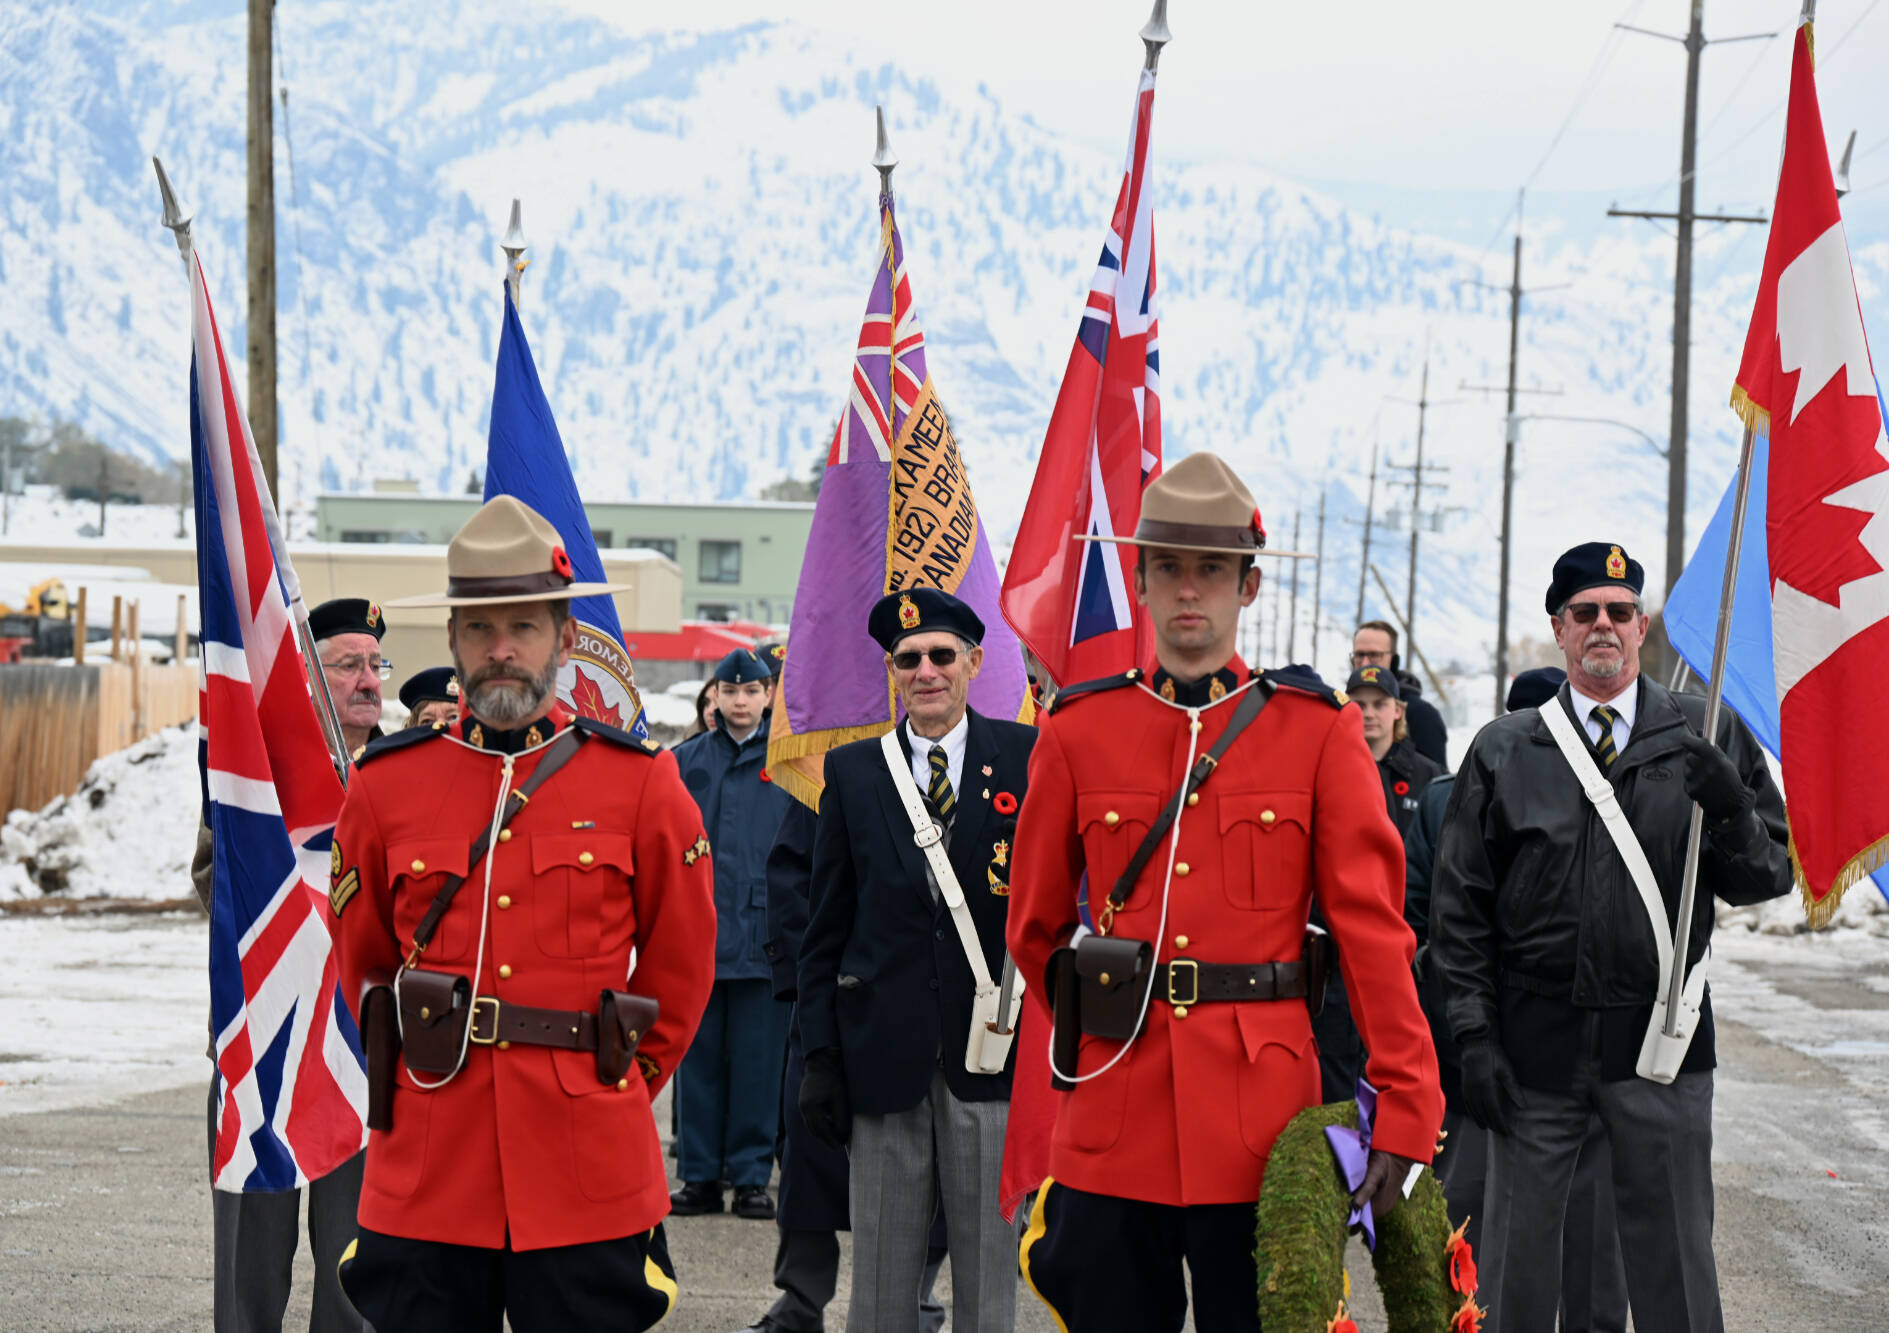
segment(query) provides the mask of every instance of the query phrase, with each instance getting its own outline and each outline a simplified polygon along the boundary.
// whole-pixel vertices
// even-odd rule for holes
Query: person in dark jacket
[[[1395,627],[1381,619],[1362,623],[1355,632],[1350,660],[1354,669],[1373,665],[1390,667],[1397,677],[1406,709],[1406,724],[1411,746],[1445,771],[1448,767],[1446,726],[1439,711],[1422,697],[1422,686],[1416,674],[1404,669],[1398,650],[1399,636]]]
[[[1360,709],[1365,739],[1377,764],[1388,814],[1402,836],[1409,827],[1423,789],[1446,769],[1444,765],[1419,752],[1407,736],[1407,710],[1402,683],[1392,668],[1369,665],[1354,669],[1347,685],[1347,693]]]
[[[1635,1073],[1662,979],[1655,932],[1673,929],[1694,803],[1705,816],[1697,901],[1676,961],[1690,970],[1704,959],[1713,925],[1713,895],[1740,906],[1782,896],[1792,885],[1783,802],[1758,744],[1742,722],[1726,709],[1711,739],[1702,735],[1705,699],[1672,693],[1639,673],[1639,655],[1649,624],[1639,597],[1645,573],[1616,543],[1586,543],[1558,559],[1545,603],[1570,678],[1545,707],[1499,718],[1479,732],[1456,780],[1437,848],[1430,927],[1431,952],[1445,987],[1450,1030],[1462,1048],[1462,1094],[1469,1116],[1491,1131],[1479,1297],[1486,1295],[1492,1333],[1551,1328],[1561,1287],[1561,1237],[1571,1183],[1591,1116],[1597,1116],[1611,1148],[1616,1209],[1633,1321],[1638,1328],[1716,1333],[1724,1327],[1712,1246],[1711,1112],[1715,1055],[1709,990],[1677,1076],[1668,1084]],[[1586,739],[1585,769],[1599,772],[1649,862],[1663,921],[1650,921],[1642,893],[1545,719],[1558,707]]]
[[[1461,1088],[1461,1053],[1449,1030],[1442,987],[1427,949],[1434,850],[1455,778],[1445,773],[1424,789],[1405,835],[1407,860],[1405,914],[1420,944],[1416,965],[1419,993],[1437,1050],[1446,1102],[1444,1151],[1436,1163],[1452,1226],[1464,1226],[1473,1252],[1480,1253],[1487,1161],[1487,1132],[1464,1112]],[[1597,1116],[1590,1116],[1588,1134],[1582,1145],[1563,1226],[1560,1330],[1564,1333],[1626,1333],[1628,1300],[1614,1214],[1610,1149]],[[1506,698],[1506,712],[1531,709],[1553,700],[1567,673],[1551,666],[1518,673]]]
[[[701,810],[714,861],[717,918],[716,979],[700,1028],[677,1072],[678,1172],[684,1184],[671,1195],[672,1210],[682,1216],[722,1211],[724,1178],[734,1186],[734,1213],[744,1218],[772,1220],[776,1208],[767,1190],[778,1131],[779,1096],[790,1009],[773,997],[765,951],[766,861],[792,798],[772,783],[766,768],[772,676],[763,658],[751,649],[736,649],[723,658],[711,679],[720,726],[685,740],[674,752],[685,784]]]

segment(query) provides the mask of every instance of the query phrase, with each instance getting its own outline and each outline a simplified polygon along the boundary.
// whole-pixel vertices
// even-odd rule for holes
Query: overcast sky
[[[1618,20],[1678,35],[1689,21],[1686,0],[1453,0],[1448,4],[1379,0],[1285,4],[1270,0],[1171,0],[1172,41],[1163,56],[1156,126],[1158,152],[1171,157],[1252,160],[1303,181],[1509,192],[1531,178],[1537,191],[1596,191],[1629,206],[1674,206],[1686,56],[1679,43],[1612,30]],[[959,87],[986,83],[1007,105],[1055,129],[1121,152],[1148,0],[958,0],[932,5],[890,4],[883,0],[722,0],[708,9],[714,28],[791,13],[794,19],[838,33],[896,34],[911,53],[906,72]],[[1777,38],[1708,47],[1702,62],[1699,207],[1768,205],[1773,188],[1798,0],[1713,0],[1704,8],[1707,39],[1778,30]],[[1852,127],[1859,131],[1853,206],[1889,216],[1889,4],[1881,0],[1824,0],[1818,7],[1819,89],[1834,156]],[[676,9],[610,0],[542,0],[599,14],[624,27],[674,26]]]

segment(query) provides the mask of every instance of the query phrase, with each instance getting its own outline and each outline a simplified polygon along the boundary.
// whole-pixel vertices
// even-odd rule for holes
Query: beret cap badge
[[[920,611],[908,595],[901,595],[898,607],[898,616],[901,627],[905,629],[914,629],[920,625]]]
[[[1626,559],[1619,545],[1612,545],[1606,558],[1605,566],[1608,577],[1615,579],[1625,579],[1627,571]]]

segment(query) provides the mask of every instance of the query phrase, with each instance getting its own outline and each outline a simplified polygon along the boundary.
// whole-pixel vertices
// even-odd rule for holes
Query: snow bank
[[[1721,902],[1717,904],[1717,923],[1720,929],[1741,926],[1747,931],[1771,935],[1794,935],[1811,933],[1800,896],[1793,892],[1781,898],[1751,907],[1735,908]],[[1889,903],[1873,881],[1864,881],[1853,886],[1847,891],[1825,930],[1859,930],[1889,939]]]
[[[179,899],[193,895],[188,874],[202,805],[194,722],[168,729],[96,762],[75,794],[57,799],[38,811],[14,810],[0,829],[0,900],[31,898],[45,893],[80,898]]]

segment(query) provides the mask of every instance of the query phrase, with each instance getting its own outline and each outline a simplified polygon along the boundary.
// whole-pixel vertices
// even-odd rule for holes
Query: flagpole
[[[515,308],[520,305],[523,272],[529,261],[525,261],[520,258],[529,247],[522,231],[521,202],[516,196],[512,201],[507,231],[499,244],[507,257],[506,280]]]
[[[316,707],[318,724],[343,788],[347,786],[349,759],[337,709],[330,694],[308,622],[306,605],[287,553],[286,542],[275,518],[273,496],[268,496],[265,485],[262,512],[272,541],[279,550],[278,571],[288,591],[291,615],[295,625],[306,680]],[[191,227],[192,219],[184,216],[171,183],[159,157],[152,157],[163,206],[162,224],[173,232],[192,290],[194,304],[198,269]]]
[[[1173,38],[1166,20],[1167,0],[1155,0],[1150,18],[1138,34],[1144,44],[1146,54],[1144,70],[1156,71],[1162,47]]]

